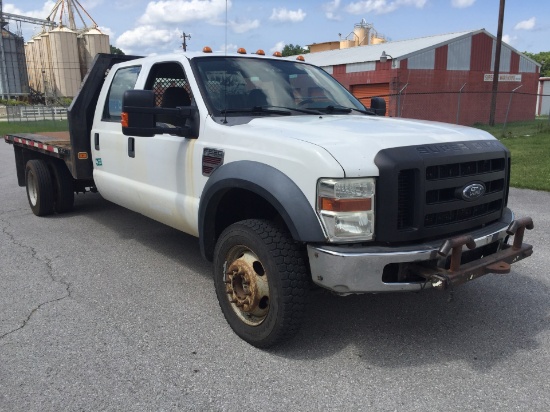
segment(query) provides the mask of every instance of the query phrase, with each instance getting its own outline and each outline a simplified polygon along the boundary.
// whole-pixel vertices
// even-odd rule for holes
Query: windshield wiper
[[[363,114],[374,115],[375,115],[375,112],[372,110],[368,109],[364,110],[355,108],[350,108],[351,110],[356,111]]]
[[[341,106],[336,106],[331,105],[327,106],[323,109],[328,113],[350,113],[352,110],[353,109]]]
[[[291,112],[289,110],[285,110],[273,109],[265,107],[259,106],[254,106],[256,107],[247,108],[229,109],[221,110],[221,114],[234,114],[238,113],[261,114],[270,114],[287,115],[291,115]]]
[[[374,114],[374,112],[366,110],[356,109],[358,108],[339,106],[329,105],[323,108],[317,108],[317,110],[321,110],[329,114],[334,113],[351,113],[352,111],[356,111],[360,113],[367,114]]]
[[[302,113],[309,114],[314,114],[319,115],[317,114],[322,114],[322,112],[318,110],[309,108],[298,108],[294,107],[276,106],[271,106],[269,107],[280,108],[285,109]]]

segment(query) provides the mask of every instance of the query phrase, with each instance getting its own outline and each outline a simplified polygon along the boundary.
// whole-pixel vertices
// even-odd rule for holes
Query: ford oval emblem
[[[462,190],[462,198],[467,201],[472,201],[484,195],[486,191],[486,188],[484,184],[480,182],[481,183],[472,183],[465,186]]]

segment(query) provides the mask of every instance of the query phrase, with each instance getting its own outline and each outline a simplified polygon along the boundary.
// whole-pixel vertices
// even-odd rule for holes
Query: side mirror
[[[386,103],[384,99],[380,97],[372,97],[371,100],[371,105],[370,109],[374,111],[376,115],[383,116],[385,116],[386,112]]]
[[[122,130],[124,135],[151,137],[156,134],[156,123],[154,111],[155,107],[155,96],[153,91],[149,90],[128,90],[124,92],[122,103]]]
[[[166,133],[191,138],[197,138],[199,127],[199,117],[197,108],[192,106],[184,106],[173,108],[165,108],[157,107],[155,103],[155,93],[151,90],[126,90],[123,95],[121,121],[123,134],[131,136],[151,137],[157,134]],[[157,124],[161,119],[167,116],[179,119],[189,125],[176,127],[163,127]]]

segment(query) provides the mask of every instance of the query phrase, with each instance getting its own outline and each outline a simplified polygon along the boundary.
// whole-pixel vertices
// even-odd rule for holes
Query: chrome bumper
[[[441,239],[436,241],[410,246],[391,247],[377,246],[364,246],[360,247],[337,245],[308,245],[307,249],[311,269],[312,279],[317,285],[341,294],[356,293],[374,293],[404,291],[416,291],[431,285],[428,281],[386,283],[382,281],[382,274],[385,266],[392,263],[420,263],[431,260],[443,258],[437,253],[447,239]],[[475,249],[499,241],[504,241],[510,235],[506,232],[510,224],[514,219],[514,215],[509,209],[505,209],[503,216],[499,221],[483,228],[469,233],[475,243]],[[467,250],[466,245],[461,250]]]

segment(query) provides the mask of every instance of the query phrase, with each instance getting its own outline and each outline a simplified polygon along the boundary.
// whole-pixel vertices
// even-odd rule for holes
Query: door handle
[[[99,133],[95,133],[94,136],[95,151],[96,150],[100,150],[99,137]]]
[[[129,137],[128,140],[128,156],[134,158],[135,158],[135,138],[133,137]]]

